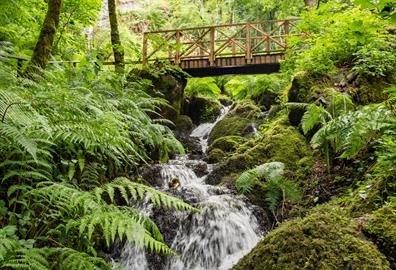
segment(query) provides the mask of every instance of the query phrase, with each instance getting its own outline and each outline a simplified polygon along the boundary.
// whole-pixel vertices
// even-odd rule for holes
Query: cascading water
[[[145,253],[137,248],[127,243],[124,247],[121,256],[122,262],[128,270],[158,270],[162,269],[171,270],[225,270],[231,268],[238,260],[255,246],[262,234],[259,227],[258,222],[251,209],[247,204],[244,197],[236,195],[230,190],[225,187],[212,186],[205,183],[205,176],[199,178],[190,167],[204,161],[192,160],[185,156],[170,161],[166,164],[161,165],[162,190],[177,196],[201,209],[200,213],[195,214],[179,212],[173,214],[172,218],[177,220],[178,227],[170,245],[180,256],[168,257],[162,261],[160,266],[150,267],[150,263]],[[189,136],[199,138],[204,152],[207,148],[207,137],[214,126],[228,111],[229,107],[225,107],[215,123],[206,123],[199,126]],[[168,186],[175,178],[181,184],[176,190]],[[149,215],[153,213],[148,207],[143,211]],[[213,167],[208,164],[208,174]]]

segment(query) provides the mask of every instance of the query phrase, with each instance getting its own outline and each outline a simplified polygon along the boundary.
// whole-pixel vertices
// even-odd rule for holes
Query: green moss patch
[[[358,233],[355,229],[355,224],[334,211],[327,209],[321,209],[311,214],[303,219],[297,219],[283,224],[278,228],[270,232],[250,253],[240,260],[238,264],[231,269],[236,270],[264,270],[269,269],[273,270],[300,269],[391,269],[383,254],[380,253],[374,245],[360,238]]]
[[[364,232],[375,242],[379,249],[387,258],[391,265],[392,269],[396,269],[396,199],[394,199],[393,202],[387,204],[373,213],[368,221],[364,227]]]

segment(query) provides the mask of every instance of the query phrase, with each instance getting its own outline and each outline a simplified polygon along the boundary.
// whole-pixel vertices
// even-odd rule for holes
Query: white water
[[[262,234],[259,229],[258,222],[242,196],[235,195],[228,189],[224,187],[218,187],[205,184],[205,177],[198,178],[192,169],[188,165],[197,161],[189,160],[184,156],[162,165],[161,175],[163,182],[162,188],[166,193],[169,189],[168,182],[177,177],[181,184],[173,194],[179,194],[191,201],[196,202],[195,206],[201,209],[199,214],[178,213],[174,216],[178,221],[179,227],[172,243],[168,243],[180,256],[167,257],[161,269],[151,267],[144,252],[129,244],[125,245],[121,255],[122,262],[128,270],[219,270],[226,270],[232,267],[237,261],[251,250],[257,243]],[[215,123],[206,123],[199,126],[192,132],[191,136],[199,138],[204,151],[206,151],[208,135],[216,123],[221,120],[228,111],[227,106]],[[213,169],[208,164],[208,170]],[[146,213],[152,212],[146,209]]]

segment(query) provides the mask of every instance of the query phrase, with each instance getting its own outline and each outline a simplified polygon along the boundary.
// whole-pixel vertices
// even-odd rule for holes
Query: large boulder
[[[396,269],[396,200],[394,199],[393,201],[385,205],[379,209],[373,212],[368,221],[364,225],[364,233],[370,237],[375,243],[378,247],[381,252],[386,256],[391,265],[392,269]]]
[[[165,118],[175,122],[180,114],[184,97],[184,90],[187,83],[187,79],[188,75],[179,68],[174,66],[166,65],[161,63],[156,65],[149,65],[139,69],[133,69],[128,75],[127,79],[131,82],[143,79],[151,81],[151,86],[146,89],[147,93],[154,97],[161,97],[168,101],[169,106],[161,106],[161,115]]]
[[[210,122],[214,122],[221,112],[222,106],[218,101],[205,97],[197,96],[193,95],[185,98],[183,105],[183,113],[189,116],[192,120],[195,125],[198,125],[202,123]]]
[[[313,78],[306,72],[300,72],[295,74],[292,81],[291,85],[288,91],[288,103],[310,103],[315,102],[316,98],[314,86],[317,78]],[[300,107],[291,107],[289,110],[289,119],[290,123],[294,126],[298,126],[300,124],[302,117],[305,112],[305,109]]]
[[[313,153],[305,139],[294,127],[290,125],[285,117],[280,117],[271,124],[257,136],[240,145],[234,154],[220,163],[206,179],[207,183],[212,184],[218,184],[224,182],[225,179],[231,180],[228,175],[236,174],[236,176],[242,172],[255,166],[265,163],[275,161],[284,162],[287,176],[292,179],[303,179],[310,171],[313,164]]]
[[[260,119],[263,115],[260,109],[255,105],[253,101],[249,100],[245,100],[235,104],[224,118],[217,123],[212,130],[209,135],[208,140],[209,145],[213,143],[216,139],[227,136],[238,136],[247,137],[253,134],[254,126],[258,123]]]
[[[248,254],[239,261],[231,270],[258,270],[313,269],[371,269],[386,270],[391,269],[384,255],[379,252],[375,245],[363,239],[356,229],[356,225],[337,211],[330,209],[320,209],[303,219],[298,219],[281,224],[280,227],[272,231]]]

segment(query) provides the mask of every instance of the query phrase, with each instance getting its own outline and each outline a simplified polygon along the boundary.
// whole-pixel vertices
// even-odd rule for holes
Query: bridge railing
[[[299,18],[292,18],[294,19],[265,21],[239,24],[230,24],[214,26],[179,29],[159,31],[145,32],[143,38],[143,64],[153,61],[163,59],[169,60],[176,64],[180,64],[182,60],[203,59],[207,59],[212,66],[217,58],[232,57],[245,57],[248,64],[254,55],[267,55],[281,53],[287,49],[286,37],[290,35],[297,35],[295,27]]]

